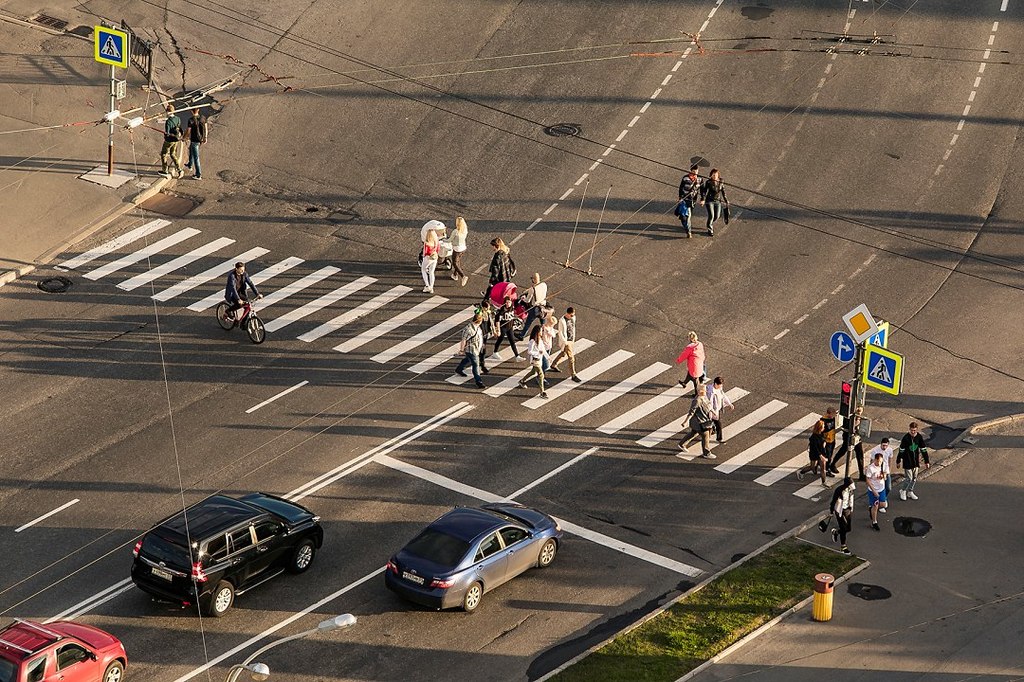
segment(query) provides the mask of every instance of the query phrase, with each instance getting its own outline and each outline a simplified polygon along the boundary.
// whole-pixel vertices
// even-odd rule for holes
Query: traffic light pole
[[[846,449],[845,459],[844,478],[850,476],[850,459],[854,449],[855,425],[857,410],[863,407],[860,387],[861,382],[860,375],[864,359],[865,343],[857,343],[854,361],[855,369],[855,374],[851,384],[851,397],[849,410],[844,426]]]

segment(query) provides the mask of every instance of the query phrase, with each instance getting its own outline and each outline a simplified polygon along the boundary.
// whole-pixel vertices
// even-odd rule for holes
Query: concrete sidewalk
[[[0,102],[0,218],[0,284],[25,273],[132,208],[167,182],[157,176],[161,137],[160,122],[150,123],[128,133],[122,123],[115,127],[115,169],[129,172],[132,177],[115,189],[84,180],[79,177],[101,164],[106,169],[108,125],[98,124],[109,107],[109,69],[94,61],[92,38],[29,27],[28,17],[20,17],[15,11],[17,3],[0,3],[0,24],[5,36],[5,55],[0,57],[0,80],[6,87]],[[160,111],[160,95],[143,89],[145,79],[134,69],[118,70],[118,78],[128,78],[128,96],[118,103],[121,111],[148,106],[147,115]],[[57,14],[83,34],[97,19],[64,7]],[[31,130],[49,126],[63,126],[42,130]]]
[[[706,682],[736,679],[781,682],[827,679],[831,682],[874,680],[1024,680],[1024,609],[1024,566],[1020,559],[1024,544],[1020,521],[1024,504],[1024,423],[1012,423],[977,433],[978,442],[956,463],[937,471],[918,484],[919,501],[893,501],[877,533],[870,528],[864,503],[859,497],[849,544],[854,553],[870,560],[871,565],[835,590],[833,619],[826,623],[813,622],[809,605],[690,679]],[[907,537],[894,532],[894,522],[903,517],[922,519],[933,526],[925,537]],[[815,527],[802,535],[805,540],[834,547]],[[853,593],[873,595],[876,599],[865,599]]]

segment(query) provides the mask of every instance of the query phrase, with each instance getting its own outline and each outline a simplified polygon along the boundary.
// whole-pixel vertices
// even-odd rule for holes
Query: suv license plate
[[[161,578],[167,581],[173,581],[173,575],[169,572],[155,567],[151,567],[152,574],[157,577]]]
[[[406,571],[407,572],[403,572],[402,577],[407,580],[415,583],[421,585],[423,585],[425,581],[423,577],[414,574]]]

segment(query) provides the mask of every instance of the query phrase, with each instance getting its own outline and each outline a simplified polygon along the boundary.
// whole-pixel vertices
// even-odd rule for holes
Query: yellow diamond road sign
[[[94,52],[95,60],[101,63],[116,66],[122,68],[128,68],[129,62],[129,37],[127,32],[102,26],[94,26]]]
[[[878,327],[873,317],[868,310],[865,304],[861,304],[843,316],[843,320],[850,332],[856,343],[862,343],[874,335],[878,332]]]
[[[866,385],[894,395],[899,395],[902,388],[904,357],[899,354],[880,347],[868,344],[865,348],[861,379]]]

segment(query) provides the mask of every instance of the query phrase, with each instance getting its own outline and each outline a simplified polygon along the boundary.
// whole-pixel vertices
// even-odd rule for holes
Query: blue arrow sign
[[[830,342],[830,349],[834,357],[841,362],[849,362],[853,360],[855,355],[855,344],[853,338],[845,332],[841,331],[837,331],[832,336]]]

